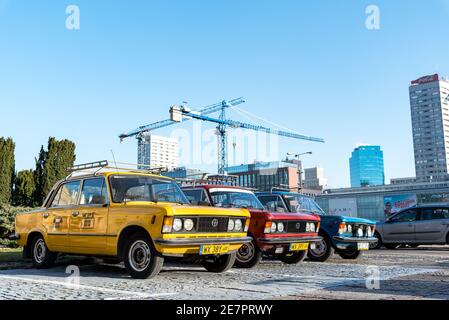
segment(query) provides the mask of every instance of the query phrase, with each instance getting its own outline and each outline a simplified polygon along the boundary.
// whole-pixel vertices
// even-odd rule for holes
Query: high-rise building
[[[177,139],[149,134],[145,134],[138,140],[138,165],[145,165],[140,168],[149,168],[147,167],[155,168],[164,167],[170,169],[178,167],[179,159],[179,147]]]
[[[306,168],[304,171],[304,184],[303,182],[304,187],[310,189],[323,190],[327,184],[327,180],[325,177],[324,173],[324,169],[320,167],[316,167],[312,168]]]
[[[444,180],[448,179],[449,165],[449,80],[440,78],[438,74],[425,76],[411,82],[409,89],[414,148],[416,179],[422,182]]]
[[[369,186],[384,185],[385,181],[384,169],[383,152],[379,146],[360,146],[355,148],[350,159],[350,167],[351,187],[358,187]]]

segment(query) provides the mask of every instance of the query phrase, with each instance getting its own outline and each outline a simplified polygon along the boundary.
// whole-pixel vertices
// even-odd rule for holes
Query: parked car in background
[[[244,244],[237,252],[235,266],[243,268],[252,268],[261,260],[263,256],[278,259],[287,264],[293,264],[303,261],[307,254],[307,250],[322,239],[318,235],[320,220],[319,216],[304,213],[274,212],[267,211],[252,191],[237,186],[211,185],[187,186],[182,188],[188,199],[194,204],[225,208],[248,208],[251,214],[251,220],[248,235],[253,237],[253,241]]]
[[[412,247],[416,247],[425,244],[449,244],[449,205],[431,205],[427,206],[417,206],[403,210],[393,215],[383,222],[378,222],[375,235],[378,240],[375,248],[380,248],[382,245],[389,249],[394,249],[401,245],[406,245]]]
[[[107,161],[77,166],[72,170],[95,169],[94,173],[82,173],[57,182],[39,210],[16,215],[14,239],[24,248],[24,256],[32,259],[33,265],[37,268],[49,268],[55,261],[58,253],[95,256],[124,262],[127,271],[133,278],[148,278],[157,275],[162,267],[165,257],[194,257],[210,272],[224,272],[233,266],[237,250],[245,243],[253,239],[247,237],[250,215],[247,209],[241,208],[228,209],[218,208],[207,208],[191,205],[174,180],[158,175],[135,171],[123,172],[107,166]]]
[[[301,194],[287,191],[274,191],[270,192],[262,192],[256,193],[259,199],[270,211],[285,212],[298,212],[312,214],[320,216],[321,222],[319,234],[323,239],[313,247],[309,248],[308,253],[308,258],[313,261],[323,262],[330,258],[335,252],[340,255],[343,259],[357,259],[363,251],[369,250],[369,244],[378,240],[373,237],[375,229],[375,222],[370,220],[360,218],[341,216],[337,216],[326,214],[312,198]]]

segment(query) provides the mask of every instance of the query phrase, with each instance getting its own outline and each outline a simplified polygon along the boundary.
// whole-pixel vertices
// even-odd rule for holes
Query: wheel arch
[[[132,235],[138,233],[142,233],[146,235],[151,241],[152,243],[152,239],[150,234],[147,229],[140,225],[135,224],[137,225],[129,225],[124,228],[123,228],[118,237],[117,246],[117,256],[122,259],[124,251],[126,242],[126,240]]]
[[[36,237],[40,235],[40,236],[44,237],[44,241],[45,239],[44,234],[42,231],[38,230],[32,230],[29,234],[28,232],[26,243],[24,247],[23,253],[23,257],[26,258],[31,258],[31,247],[32,243]]]

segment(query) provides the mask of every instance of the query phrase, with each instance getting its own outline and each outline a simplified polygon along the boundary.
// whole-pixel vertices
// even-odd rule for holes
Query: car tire
[[[238,268],[252,268],[256,266],[260,262],[262,258],[262,252],[257,246],[254,240],[250,242],[242,245],[236,253],[236,258],[234,266]]]
[[[354,250],[339,251],[338,253],[340,256],[342,258],[346,260],[355,260],[359,258],[362,254],[362,251],[354,249]]]
[[[137,233],[130,236],[125,245],[123,259],[127,271],[133,278],[140,279],[146,279],[155,277],[160,271],[163,265],[164,259],[155,249],[149,237],[142,233]]]
[[[370,244],[369,246],[370,250],[377,250],[381,248],[383,244],[382,245],[382,240],[380,234],[376,231],[375,230],[374,237],[379,241],[371,243]]]
[[[309,260],[316,262],[324,262],[328,260],[329,258],[333,256],[335,250],[329,237],[325,234],[320,234],[320,237],[321,235],[323,239],[320,243],[316,243],[316,248],[315,250],[309,249],[307,255]]]
[[[290,252],[285,254],[280,257],[280,261],[281,261],[286,264],[296,264],[301,262],[304,261],[304,260],[307,255],[307,250],[303,250],[305,251]]]
[[[397,248],[398,246],[398,244],[385,244],[384,242],[383,246],[388,249],[391,250],[393,250]]]
[[[32,241],[31,249],[31,253],[32,263],[33,267],[39,269],[47,269],[51,267],[55,262],[57,257],[57,253],[51,252],[48,248],[42,235],[37,235]]]
[[[449,246],[449,232],[446,237],[446,244],[448,244]]]
[[[227,271],[231,269],[235,263],[236,259],[236,252],[228,254],[217,256],[219,257],[207,258],[202,261],[202,265],[208,272],[217,273],[222,273]]]

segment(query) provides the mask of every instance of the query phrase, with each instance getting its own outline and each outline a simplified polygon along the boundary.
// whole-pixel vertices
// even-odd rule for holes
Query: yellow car
[[[57,183],[47,197],[42,207],[38,210],[17,215],[14,238],[24,247],[24,256],[32,259],[35,268],[47,268],[51,266],[59,253],[96,256],[117,261],[123,261],[128,272],[134,278],[147,278],[156,276],[162,268],[164,257],[192,257],[201,261],[202,265],[210,272],[224,272],[233,266],[237,250],[244,244],[252,241],[247,235],[250,218],[249,210],[191,206],[189,202],[174,180],[162,176],[141,171],[123,171],[107,166],[107,161],[77,166],[73,170],[100,168],[95,172],[71,176]]]

